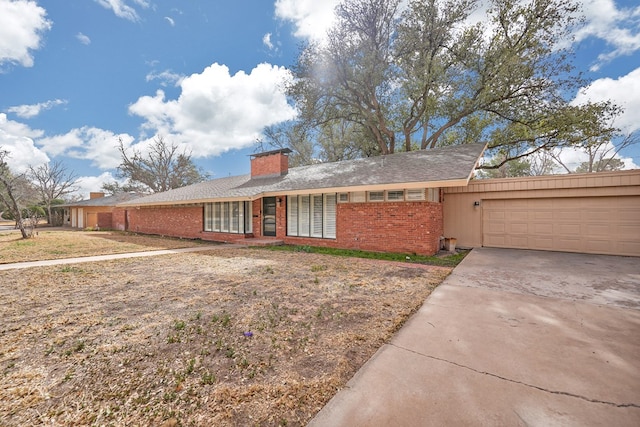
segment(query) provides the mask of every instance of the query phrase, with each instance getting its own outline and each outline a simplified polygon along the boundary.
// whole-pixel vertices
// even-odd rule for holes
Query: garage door
[[[483,246],[492,247],[514,248],[622,255],[640,255],[640,197],[636,196],[627,197],[594,197],[539,199],[483,200]]]

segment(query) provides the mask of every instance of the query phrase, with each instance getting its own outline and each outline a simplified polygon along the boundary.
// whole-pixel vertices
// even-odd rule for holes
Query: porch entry
[[[262,236],[276,236],[276,197],[263,197],[263,219]]]

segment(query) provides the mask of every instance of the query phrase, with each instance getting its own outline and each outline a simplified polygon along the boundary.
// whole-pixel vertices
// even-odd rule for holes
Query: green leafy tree
[[[477,0],[411,0],[404,11],[400,13],[398,0],[344,0],[336,9],[336,23],[328,32],[326,42],[309,44],[301,50],[294,71],[296,78],[289,88],[289,94],[300,111],[298,121],[314,131],[309,133],[315,151],[319,152],[322,129],[352,128],[347,143],[360,156],[392,153],[399,150],[427,149],[446,145],[483,141],[488,143],[490,153],[506,153],[500,164],[484,164],[483,168],[498,168],[510,161],[523,158],[541,150],[551,150],[557,147],[581,145],[594,138],[609,138],[616,132],[611,120],[620,110],[610,102],[594,103],[581,106],[570,105],[566,97],[585,84],[573,70],[571,49],[558,46],[558,40],[566,40],[578,22],[578,2],[561,0],[492,0],[486,20],[472,25],[470,18],[477,9]],[[361,142],[362,137],[375,144],[375,150]],[[340,144],[339,138],[330,138],[330,144]],[[334,151],[345,152],[343,146]]]

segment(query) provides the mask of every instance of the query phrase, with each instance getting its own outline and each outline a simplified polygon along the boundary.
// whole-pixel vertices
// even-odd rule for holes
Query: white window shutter
[[[308,237],[310,233],[309,234],[310,222],[310,196],[306,195],[300,196],[299,203],[299,222],[298,235]]]
[[[298,236],[298,196],[288,196],[287,205],[287,234],[290,236]]]
[[[324,213],[323,217],[324,225],[324,233],[323,237],[328,238],[336,238],[336,194],[324,194]]]
[[[312,210],[312,214],[311,218],[312,222],[311,227],[311,233],[312,237],[322,237],[323,225],[323,210],[322,195],[311,195]]]

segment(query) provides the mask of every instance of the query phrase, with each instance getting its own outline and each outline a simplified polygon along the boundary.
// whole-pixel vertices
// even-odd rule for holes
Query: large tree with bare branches
[[[118,168],[118,177],[128,180],[123,186],[111,183],[103,187],[114,193],[123,188],[143,192],[161,192],[193,184],[204,180],[208,177],[193,163],[190,153],[185,150],[179,152],[179,147],[172,143],[167,143],[163,137],[158,136],[153,141],[146,155],[138,150],[128,150],[120,138],[118,148],[123,159]]]
[[[26,239],[32,237],[34,228],[38,217],[32,218],[31,217],[28,207],[35,204],[37,200],[37,194],[35,189],[24,173],[20,174],[13,173],[10,169],[6,159],[9,157],[9,152],[0,147],[0,211],[8,211],[10,217],[16,221],[16,227],[20,230],[22,237]]]
[[[56,200],[63,198],[77,190],[76,184],[77,176],[58,160],[51,163],[47,163],[36,167],[30,166],[28,176],[34,184],[40,197],[41,201],[44,205],[47,213],[47,219],[49,224],[53,224],[52,206]]]

